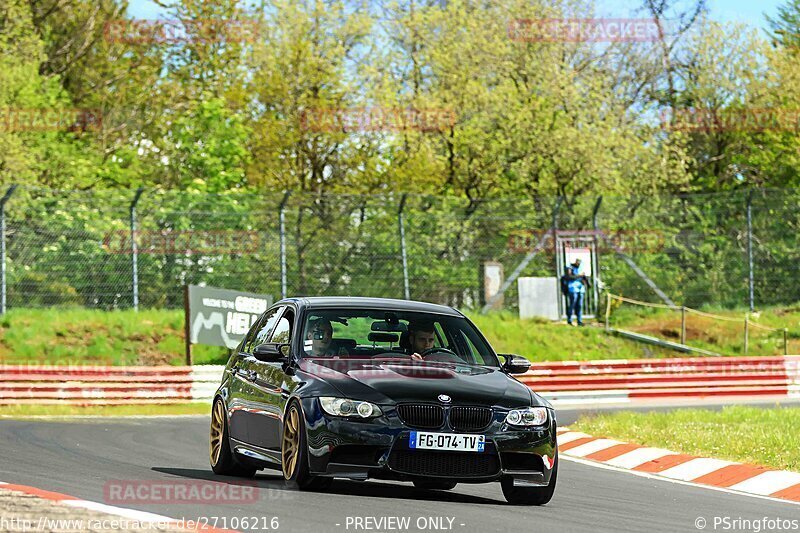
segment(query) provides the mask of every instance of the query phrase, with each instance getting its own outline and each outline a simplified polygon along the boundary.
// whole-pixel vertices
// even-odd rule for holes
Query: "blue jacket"
[[[586,289],[583,276],[580,275],[579,270],[571,266],[567,266],[568,277],[567,286],[569,294],[584,294],[586,291]]]

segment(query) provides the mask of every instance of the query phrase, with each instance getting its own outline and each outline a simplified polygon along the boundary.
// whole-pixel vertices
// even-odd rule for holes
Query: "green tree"
[[[774,43],[784,47],[797,49],[800,44],[800,0],[788,0],[786,4],[778,8],[778,15],[775,17],[766,16],[770,29],[770,35]]]

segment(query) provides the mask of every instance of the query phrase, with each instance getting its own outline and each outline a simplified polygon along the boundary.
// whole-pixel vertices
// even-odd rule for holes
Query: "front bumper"
[[[322,411],[316,398],[307,398],[302,401],[306,421],[310,468],[313,475],[364,480],[371,478],[411,481],[418,479],[440,479],[462,483],[478,483],[496,481],[506,475],[513,476],[516,483],[540,486],[549,484],[557,448],[555,419],[550,415],[547,426],[530,429],[513,428],[504,423],[505,412],[495,411],[488,428],[471,433],[486,435],[486,446],[484,452],[444,452],[424,450],[412,450],[409,446],[410,431],[414,430],[403,423],[394,406],[380,406],[384,415],[370,420],[350,420],[328,415]],[[421,430],[436,432],[454,432],[446,425],[439,429]]]

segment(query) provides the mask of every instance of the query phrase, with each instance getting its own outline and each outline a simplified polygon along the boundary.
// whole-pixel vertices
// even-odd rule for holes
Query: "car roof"
[[[451,307],[432,303],[418,301],[384,298],[337,296],[335,297],[311,297],[287,298],[276,303],[283,303],[293,302],[300,306],[312,309],[338,308],[347,309],[372,309],[402,311],[415,311],[462,317],[462,313]]]

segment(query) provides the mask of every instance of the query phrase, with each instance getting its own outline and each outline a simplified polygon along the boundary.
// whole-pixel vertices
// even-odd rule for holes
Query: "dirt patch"
[[[169,365],[171,364],[171,360],[175,358],[175,355],[165,353],[154,350],[149,350],[145,351],[141,351],[137,353],[138,359],[136,364],[143,366],[152,366]]]
[[[649,321],[635,326],[631,326],[627,328],[631,331],[669,340],[679,342],[681,337],[681,323],[680,319],[666,319],[668,320]],[[716,344],[720,342],[720,336],[714,331],[709,328],[710,324],[706,324],[693,317],[686,323],[686,341],[700,341],[712,344]]]
[[[156,349],[160,342],[168,337],[178,337],[182,340],[185,339],[183,330],[177,331],[168,328],[161,332],[148,334],[139,333],[129,336],[128,339],[132,344],[136,344],[142,346],[137,352],[137,364],[145,366],[170,365],[172,360],[176,358],[177,354],[164,352]]]

